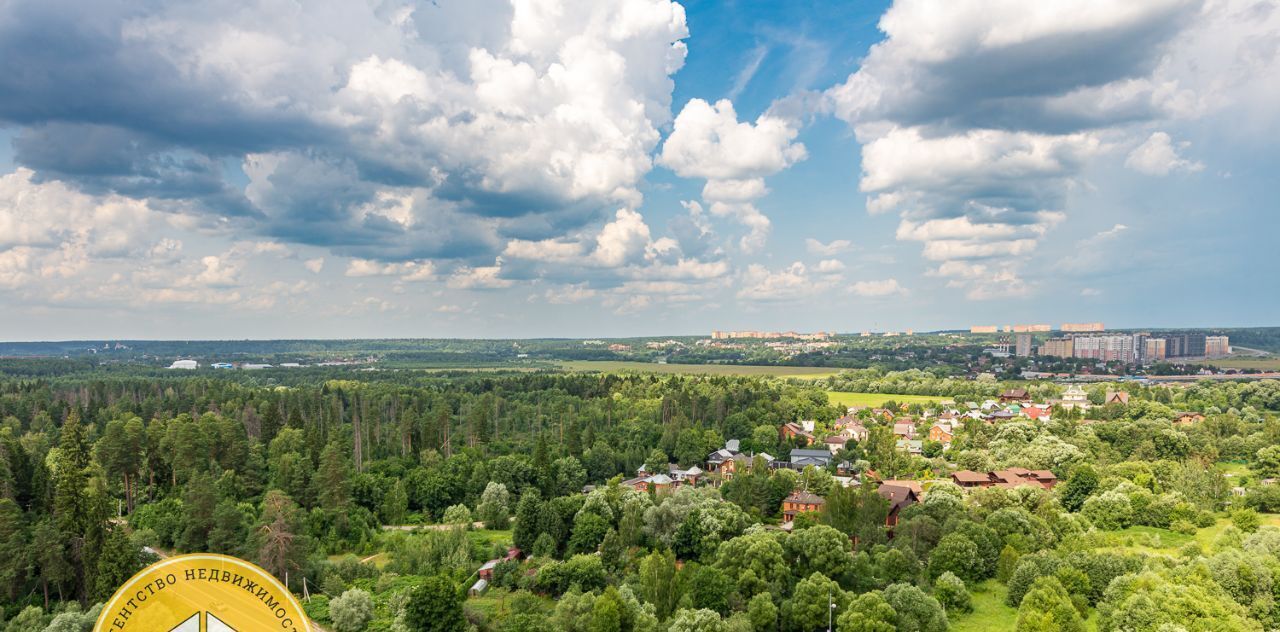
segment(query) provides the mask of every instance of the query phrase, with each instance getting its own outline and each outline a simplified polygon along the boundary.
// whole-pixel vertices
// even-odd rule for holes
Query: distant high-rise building
[[[1073,357],[1074,353],[1073,339],[1068,337],[1061,338],[1051,338],[1045,341],[1045,343],[1039,347],[1039,355],[1043,356],[1062,357]]]
[[[1224,357],[1231,354],[1231,349],[1228,336],[1206,336],[1205,341],[1205,358],[1211,358]]]
[[[1133,335],[1089,335],[1073,337],[1074,357],[1099,360],[1105,362],[1119,361],[1124,362],[1133,362],[1139,359],[1135,343],[1138,337]]]
[[[1033,336],[1029,333],[1019,333],[1015,335],[1015,354],[1019,357],[1028,357],[1032,355],[1033,343]]]
[[[1166,357],[1173,358],[1204,357],[1206,353],[1206,337],[1204,333],[1187,332],[1157,333],[1155,337],[1163,338],[1166,342]]]
[[[1092,323],[1064,323],[1062,326],[1061,331],[1066,332],[1100,332],[1105,330],[1103,322],[1094,322]]]
[[[994,325],[989,325],[985,326],[972,326],[969,332],[976,334],[981,334],[998,333],[998,327]]]
[[[1145,342],[1145,360],[1149,363],[1163,360],[1167,357],[1166,344],[1166,340],[1162,338],[1148,338]]]
[[[1047,324],[1015,324],[1013,327],[1013,332],[1016,333],[1041,332],[1051,332],[1051,326]]]

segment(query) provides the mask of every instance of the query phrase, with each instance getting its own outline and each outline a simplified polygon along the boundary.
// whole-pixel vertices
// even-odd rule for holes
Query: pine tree
[[[207,550],[209,543],[209,536],[214,526],[214,516],[218,498],[212,479],[209,475],[201,473],[193,476],[186,486],[184,501],[185,526],[179,541],[179,546],[183,551],[200,552]]]
[[[330,443],[321,453],[319,468],[314,478],[315,496],[324,509],[335,512],[342,511],[347,507],[350,497],[350,478],[347,471],[347,466],[340,449],[336,443]]]
[[[214,511],[211,530],[208,537],[208,549],[213,552],[236,556],[243,555],[244,544],[247,538],[247,529],[244,515],[235,502],[228,498],[218,503]]]
[[[142,567],[137,551],[130,541],[122,525],[106,530],[104,541],[97,558],[94,596],[94,600],[104,600],[110,597],[118,587],[122,585]]]
[[[57,550],[69,564],[70,576],[77,595],[82,601],[86,599],[85,536],[89,529],[90,504],[86,490],[87,482],[85,471],[89,461],[88,450],[78,412],[73,408],[63,428],[54,480],[54,502],[53,511]]]
[[[12,499],[4,498],[0,500],[0,586],[7,601],[12,602],[16,600],[20,588],[26,583],[29,572],[31,550],[29,546],[30,535],[26,528],[21,508]]]
[[[536,489],[527,488],[518,502],[513,533],[513,542],[515,547],[527,552],[531,551],[539,533],[538,522],[542,504],[540,495]]]

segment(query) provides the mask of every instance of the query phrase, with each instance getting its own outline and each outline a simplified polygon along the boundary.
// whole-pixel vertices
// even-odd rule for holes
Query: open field
[[[817,367],[801,367],[711,364],[664,364],[623,361],[561,361],[556,363],[562,370],[586,372],[592,371],[607,372],[624,372],[628,371],[667,374],[691,374],[747,376],[767,376],[789,378],[815,379],[836,375],[841,369]]]
[[[950,632],[1012,632],[1015,628],[1017,617],[1017,609],[1006,605],[1004,601],[1008,589],[996,580],[987,580],[973,587],[971,591],[974,612],[965,614],[948,614]],[[1091,610],[1083,628],[1088,632],[1097,631],[1097,615]]]
[[[847,406],[869,406],[874,407],[879,406],[888,401],[910,404],[917,403],[925,404],[939,401],[946,398],[939,396],[909,395],[896,394],[826,391],[831,403]]]
[[[1234,357],[1209,360],[1204,363],[1209,364],[1223,368],[1246,369],[1253,369],[1271,371],[1280,370],[1280,357],[1271,356],[1273,357]]]

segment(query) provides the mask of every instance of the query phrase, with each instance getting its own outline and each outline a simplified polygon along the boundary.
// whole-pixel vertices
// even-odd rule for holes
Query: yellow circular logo
[[[261,631],[310,632],[309,620],[292,594],[272,575],[258,566],[233,557],[214,554],[190,554],[167,558],[144,569],[119,588],[103,609],[94,628],[94,632],[257,632]]]

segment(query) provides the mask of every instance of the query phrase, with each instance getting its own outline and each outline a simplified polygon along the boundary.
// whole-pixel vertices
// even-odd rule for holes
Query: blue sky
[[[1033,5],[1015,1],[739,2],[640,0],[319,1],[306,8],[274,1],[185,3],[18,0],[0,9],[0,331],[5,339],[626,336],[747,328],[845,331],[956,328],[977,324],[1102,320],[1115,327],[1276,325],[1280,284],[1273,278],[1280,98],[1280,3],[1275,0],[1075,0]]]

